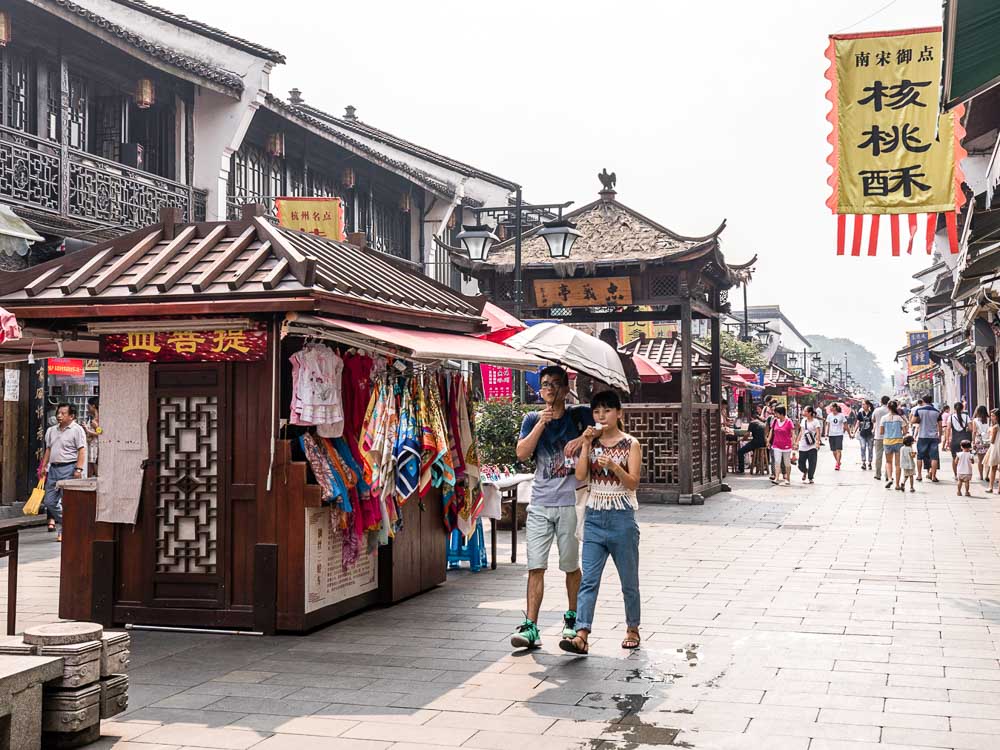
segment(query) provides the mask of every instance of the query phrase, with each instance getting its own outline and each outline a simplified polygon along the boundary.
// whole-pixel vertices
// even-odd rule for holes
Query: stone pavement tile
[[[346,738],[374,740],[394,742],[409,742],[423,744],[431,744],[456,747],[461,745],[479,731],[473,722],[463,728],[425,725],[413,726],[372,722],[362,722],[344,732],[342,736]]]
[[[704,748],[708,750],[808,750],[810,746],[810,738],[774,735],[749,735],[745,734],[715,731],[681,731],[674,743],[683,747]]]
[[[377,678],[355,677],[350,677],[337,674],[311,674],[289,673],[273,673],[273,676],[266,678],[262,684],[287,686],[325,688],[344,690],[361,690],[375,682]]]
[[[1000,718],[1000,709],[997,704],[1000,704],[1000,695],[997,695],[997,703],[973,703],[954,701],[926,701],[890,699],[886,701],[885,710],[891,712],[940,716],[972,718]]]
[[[251,714],[240,719],[227,726],[237,729],[249,729],[267,733],[309,735],[313,736],[334,737],[339,736],[360,722],[343,720],[331,718],[318,718],[314,716],[304,717],[290,717],[271,715]]]
[[[224,728],[211,728],[193,725],[175,724],[174,725],[158,727],[139,738],[144,742],[218,749],[223,750],[243,750],[255,746],[270,735],[266,733],[259,733],[255,731]]]
[[[214,678],[214,681],[236,683],[260,683],[277,674],[273,672],[268,672],[245,670],[235,670],[224,675]]]
[[[894,727],[948,731],[949,723],[946,717],[911,714],[903,714],[878,711],[867,711],[825,708],[820,711],[818,721],[823,722],[845,724],[867,725],[883,727]]]
[[[768,690],[761,702],[766,705],[813,707],[817,709],[824,708],[830,708],[869,711],[881,711],[886,700],[880,697],[845,695],[826,693],[805,693],[781,690]]]
[[[983,703],[987,704],[1000,705],[1000,691],[988,691],[948,690],[947,693],[951,700],[956,702],[975,703]]]
[[[423,708],[433,710],[462,712],[467,713],[479,713],[498,714],[509,708],[513,701],[504,699],[486,698],[476,698],[455,693],[447,695],[428,701],[418,697],[404,695],[392,701],[390,705],[402,708]]]
[[[318,688],[306,687],[286,696],[286,700],[297,700],[322,701],[335,704],[340,703],[371,707],[379,707],[392,705],[396,700],[403,700],[406,696],[402,693],[391,693],[380,691]]]
[[[760,703],[765,695],[765,691],[761,689],[736,689],[716,687],[698,687],[687,685],[675,685],[666,697],[672,697],[681,703],[692,701],[707,700],[730,703],[748,703],[753,704]]]
[[[139,743],[126,740],[113,736],[104,736],[103,733],[101,738],[95,742],[86,746],[90,750],[182,750],[181,745],[170,745]]]
[[[910,729],[892,728],[886,727],[882,733],[882,740],[887,743],[893,743],[907,745],[925,746],[935,748],[953,748],[957,750],[996,750],[1000,742],[997,736],[992,734],[977,734]]]
[[[821,739],[814,739],[809,746],[809,750],[928,750],[927,746],[889,744],[833,740]]]
[[[220,682],[214,680],[190,687],[185,693],[221,696],[229,696],[251,698],[282,698],[299,689],[299,687],[269,683]]]
[[[217,695],[218,700],[206,707],[205,711],[237,712],[283,716],[307,716],[313,714],[329,705],[329,701],[315,701],[295,699],[255,698],[227,696],[219,698]]]
[[[129,706],[131,710],[155,703],[167,697],[183,692],[186,689],[182,686],[162,685],[135,685],[129,684]]]
[[[315,718],[329,718],[352,721],[361,721],[415,725],[424,724],[441,713],[433,710],[384,707],[374,707],[361,705],[341,704],[329,704],[311,716]]]
[[[957,732],[984,733],[992,734],[997,736],[998,744],[1000,746],[1000,712],[997,712],[990,718],[955,716],[951,718],[950,722],[952,730]]]
[[[253,745],[253,750],[388,750],[392,743],[367,740],[351,739],[340,737],[336,738],[286,734],[278,734]],[[247,730],[234,730],[249,734]]]
[[[193,693],[186,691],[167,697],[151,705],[155,708],[196,709],[202,709],[219,700],[219,695],[201,694]]]
[[[156,722],[152,722],[108,720],[102,720],[101,724],[102,734],[124,740],[133,740],[161,725]]]
[[[819,713],[819,708],[804,706],[790,706],[771,704],[754,704],[719,702],[703,700],[698,705],[694,712],[694,716],[704,719],[711,717],[717,717],[722,718],[732,716],[755,718],[767,718],[806,722],[815,722]]]
[[[462,747],[477,748],[485,750],[509,750],[525,745],[524,734],[490,731],[478,731]],[[534,737],[530,742],[530,750],[590,750],[594,746],[590,740],[551,736],[546,735],[539,737]]]
[[[134,710],[130,710],[117,718],[121,721],[155,723],[162,725],[178,724],[195,725],[206,727],[219,727],[224,726],[242,717],[246,712],[232,712],[153,707],[145,707]]]
[[[882,674],[899,674],[938,677],[945,676],[943,666],[935,665],[931,666],[915,664],[904,664],[891,661],[887,662],[876,662],[837,660],[834,670],[850,672],[866,672]]]
[[[880,728],[873,726],[821,723],[811,723],[769,719],[752,719],[746,731],[753,735],[783,735],[801,737],[835,739],[875,742],[879,741],[880,735]]]
[[[515,702],[511,706],[501,713],[499,717],[536,717],[554,720],[561,719],[616,722],[622,719],[623,713],[617,708],[594,707],[570,705]]]
[[[541,735],[560,719],[553,717],[516,716],[508,712],[499,715],[456,713],[439,713],[424,724],[429,727],[443,727],[456,728],[475,727],[480,730],[511,732],[533,735]]]
[[[949,678],[957,678],[987,681],[1000,681],[1000,668],[986,669],[971,668],[951,667],[945,667],[945,676]],[[1000,688],[1000,685],[996,685],[995,688]]]
[[[886,685],[872,685],[841,683],[831,683],[828,692],[834,694],[922,700],[948,700],[948,690],[941,688],[917,687]]]

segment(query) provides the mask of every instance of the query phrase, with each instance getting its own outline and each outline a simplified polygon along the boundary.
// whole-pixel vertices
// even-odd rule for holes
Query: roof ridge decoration
[[[184,53],[151,41],[70,0],[43,0],[43,5],[50,3],[60,7],[86,22],[115,36],[140,51],[150,55],[173,67],[187,72],[237,93],[241,93],[245,87],[242,78],[236,74]]]
[[[510,190],[515,190],[518,186],[514,182],[434,151],[369,124],[356,118],[340,118],[311,105],[303,102],[297,106],[318,119],[359,134],[368,136],[386,145],[392,146],[418,157],[458,172],[464,176],[475,177],[497,184]]]
[[[286,58],[281,52],[264,46],[234,35],[205,23],[151,4],[142,0],[111,0],[116,3],[131,8],[210,38],[275,63],[286,63]]]
[[[369,146],[333,128],[327,123],[313,116],[299,106],[288,103],[268,92],[265,96],[265,102],[273,108],[286,116],[295,117],[303,123],[320,130],[337,141],[361,152],[391,171],[401,172],[422,186],[442,196],[453,197],[456,191],[456,186],[437,178],[430,174],[380,153]]]

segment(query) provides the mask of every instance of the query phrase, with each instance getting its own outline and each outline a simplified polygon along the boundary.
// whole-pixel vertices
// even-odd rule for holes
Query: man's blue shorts
[[[917,438],[917,458],[925,463],[925,468],[929,468],[930,461],[939,461],[939,446],[940,438]]]

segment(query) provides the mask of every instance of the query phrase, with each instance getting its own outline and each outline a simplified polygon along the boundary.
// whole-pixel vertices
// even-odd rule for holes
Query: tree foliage
[[[767,362],[763,354],[761,345],[755,341],[742,341],[729,332],[722,332],[720,336],[720,351],[722,357],[731,361],[738,362],[748,368],[756,371],[766,367]],[[704,347],[710,349],[711,345],[710,339],[699,339],[698,343]]]

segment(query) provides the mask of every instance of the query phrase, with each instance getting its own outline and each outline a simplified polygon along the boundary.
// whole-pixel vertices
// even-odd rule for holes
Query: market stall
[[[50,331],[73,350],[77,342],[99,343],[102,420],[100,477],[66,484],[59,616],[105,622],[302,632],[370,604],[395,602],[444,582],[446,532],[473,526],[482,506],[465,381],[457,362],[476,361],[534,369],[543,361],[474,336],[487,328],[474,302],[375,251],[273,226],[251,205],[240,221],[182,225],[174,212],[166,209],[161,223],[9,276],[0,285],[0,303],[32,326]],[[5,356],[26,352],[23,340]]]

